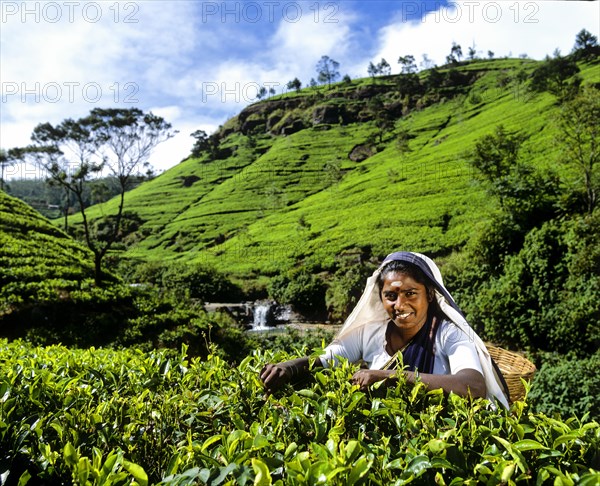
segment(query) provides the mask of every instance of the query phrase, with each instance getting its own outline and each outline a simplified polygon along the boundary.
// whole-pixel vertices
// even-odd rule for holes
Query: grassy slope
[[[128,250],[128,255],[157,260],[179,259],[212,263],[236,278],[258,278],[307,261],[329,268],[341,252],[368,247],[377,258],[394,249],[422,251],[442,257],[463,246],[476,226],[494,209],[479,186],[475,183],[465,157],[477,139],[502,123],[508,129],[522,132],[529,137],[522,151],[534,165],[551,166],[558,153],[552,142],[556,129],[553,124],[557,109],[551,96],[544,94],[533,97],[514,82],[505,88],[498,88],[498,75],[536,67],[534,61],[498,60],[472,63],[460,69],[479,71],[479,77],[466,94],[412,113],[396,121],[396,129],[407,129],[414,138],[410,142],[411,152],[403,154],[398,151],[393,134],[387,135],[383,148],[375,155],[360,163],[352,162],[347,156],[353,146],[366,140],[376,129],[370,122],[308,128],[287,136],[257,136],[257,150],[248,146],[247,138],[239,133],[230,134],[223,144],[238,148],[232,157],[222,160],[189,159],[127,194],[126,209],[137,212],[145,221],[142,238]],[[581,66],[584,82],[599,82],[600,74],[597,66]],[[90,209],[93,215],[115,206],[110,201],[106,206]],[[199,179],[189,187],[184,187],[183,180],[192,176]]]
[[[93,257],[89,251],[57,228],[27,204],[0,191],[0,314],[13,303],[30,300],[60,298],[61,293],[79,287],[82,281],[93,277]]]

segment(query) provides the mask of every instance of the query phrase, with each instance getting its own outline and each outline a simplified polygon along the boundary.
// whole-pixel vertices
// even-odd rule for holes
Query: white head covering
[[[388,255],[380,266],[367,281],[366,287],[359,301],[337,334],[338,339],[347,334],[349,331],[372,322],[387,321],[389,317],[383,306],[379,293],[377,280],[382,268],[388,263],[395,260],[408,262],[417,265],[432,281],[436,285],[435,292],[436,299],[441,309],[451,322],[468,335],[470,340],[475,344],[483,373],[487,389],[487,396],[492,402],[496,400],[509,409],[508,401],[503,389],[503,381],[498,375],[499,371],[493,366],[489,353],[484,343],[474,331],[463,316],[462,312],[444,286],[441,272],[435,263],[425,255],[409,252],[397,252]]]

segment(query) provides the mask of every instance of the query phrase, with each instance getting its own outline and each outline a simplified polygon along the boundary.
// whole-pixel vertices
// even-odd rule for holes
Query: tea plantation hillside
[[[133,223],[123,241],[126,256],[148,260],[176,260],[214,264],[238,279],[259,279],[305,264],[317,271],[333,269],[337,257],[346,253],[376,259],[396,248],[422,251],[439,259],[463,247],[477,226],[497,208],[477,183],[466,159],[476,140],[502,124],[509,132],[517,132],[526,138],[522,148],[528,161],[540,168],[554,165],[559,151],[555,145],[557,103],[549,93],[533,94],[527,90],[527,80],[539,61],[506,59],[469,62],[454,68],[419,73],[422,92],[412,95],[401,75],[339,83],[331,88],[317,87],[277,96],[250,106],[224,124],[209,140],[208,148],[127,194],[126,208]],[[598,83],[600,75],[597,65],[580,63],[582,83]],[[89,210],[94,218],[107,213],[117,204],[113,201]]]
[[[72,291],[81,289],[93,281],[93,258],[89,250],[60,230],[27,204],[0,191],[0,316],[10,313],[15,305],[27,304],[42,300],[59,300],[67,298]]]

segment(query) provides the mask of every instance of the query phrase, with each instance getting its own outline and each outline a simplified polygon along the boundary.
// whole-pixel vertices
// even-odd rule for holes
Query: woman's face
[[[427,319],[427,313],[429,305],[429,300],[426,287],[415,280],[407,274],[395,272],[390,272],[385,277],[381,293],[381,297],[383,305],[390,318],[399,329],[403,331],[411,331],[415,333],[424,325]]]

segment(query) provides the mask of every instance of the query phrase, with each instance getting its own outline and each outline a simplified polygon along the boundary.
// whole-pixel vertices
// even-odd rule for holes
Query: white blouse
[[[386,333],[388,320],[385,321],[370,322],[351,331],[340,340],[336,339],[325,349],[325,353],[320,357],[324,367],[328,366],[330,362],[337,363],[337,355],[351,362],[357,362],[362,359],[370,369],[382,369],[391,357],[386,350]],[[464,369],[474,369],[483,374],[474,340],[450,321],[443,319],[437,331],[434,346],[434,352],[435,356],[433,374],[454,374]]]

